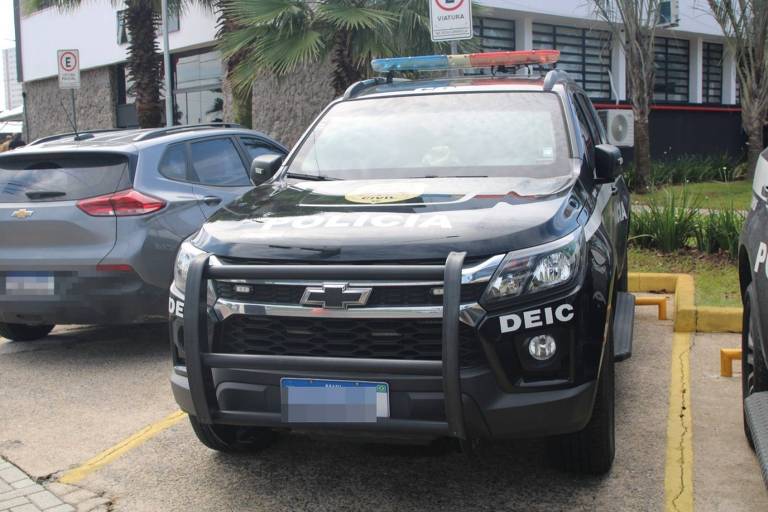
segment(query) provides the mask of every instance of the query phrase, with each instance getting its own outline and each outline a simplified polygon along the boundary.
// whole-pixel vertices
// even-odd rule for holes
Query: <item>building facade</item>
[[[22,86],[17,77],[17,67],[16,52],[15,48],[8,48],[1,51],[3,74],[3,85],[4,101],[3,110],[12,110],[22,105]]]
[[[68,93],[57,90],[56,50],[75,47],[80,50],[83,87],[77,94],[77,117],[82,128],[130,127],[137,123],[125,64],[128,35],[121,20],[122,9],[107,0],[96,0],[67,13],[52,9],[17,16],[19,39],[18,49],[27,103],[28,135],[33,138],[70,129]],[[679,25],[658,30],[656,41],[656,78],[652,119],[652,143],[658,154],[695,152],[699,146],[711,152],[736,152],[744,142],[740,128],[735,61],[725,48],[721,31],[701,0],[679,0]],[[567,70],[601,109],[626,108],[627,91],[626,60],[620,44],[613,39],[606,24],[596,19],[588,0],[479,0],[484,12],[474,20],[477,42],[486,50],[516,50],[554,48],[561,50],[559,68]],[[215,47],[216,14],[193,6],[172,21],[169,31],[175,122],[187,124],[227,119],[223,63]],[[291,145],[318,112],[333,96],[327,65],[319,65],[286,79],[260,78],[254,86],[253,126]],[[677,135],[666,149],[669,132]]]

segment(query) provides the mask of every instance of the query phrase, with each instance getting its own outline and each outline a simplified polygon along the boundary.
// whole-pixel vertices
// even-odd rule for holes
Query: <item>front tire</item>
[[[198,439],[206,446],[213,450],[230,453],[245,452],[255,452],[260,451],[270,446],[276,441],[278,434],[275,430],[259,427],[244,427],[228,425],[211,425],[202,423],[194,416],[190,415],[189,419],[193,430]]]
[[[615,454],[615,377],[612,341],[608,341],[606,347],[594,405],[590,421],[582,431],[561,436],[556,444],[557,456],[563,469],[577,473],[593,475],[601,475],[606,473],[611,469]]]
[[[34,341],[45,337],[52,331],[55,325],[31,325],[12,323],[0,323],[0,336],[8,339],[12,341]]]
[[[742,331],[742,398],[745,399],[752,394],[757,392],[768,391],[768,369],[762,350],[756,322],[756,316],[752,314],[752,295],[755,285],[751,283],[745,292],[744,301]],[[750,446],[754,449],[753,441],[746,417],[746,411],[744,411],[744,431]]]

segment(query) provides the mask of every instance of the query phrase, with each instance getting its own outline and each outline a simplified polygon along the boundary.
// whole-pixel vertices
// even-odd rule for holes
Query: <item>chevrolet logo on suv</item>
[[[34,211],[26,209],[27,208],[21,208],[23,209],[16,210],[11,213],[11,216],[18,219],[25,219],[32,216],[34,212]]]
[[[360,307],[365,306],[372,291],[372,288],[351,288],[344,284],[325,284],[320,286],[306,288],[301,299],[301,304],[307,306],[316,306],[328,309],[346,309],[350,307]]]

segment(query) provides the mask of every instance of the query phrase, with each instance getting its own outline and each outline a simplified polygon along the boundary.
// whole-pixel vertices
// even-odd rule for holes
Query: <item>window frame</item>
[[[517,27],[516,20],[490,16],[480,16],[475,18],[473,25],[473,38],[478,38],[478,45],[482,52],[493,51],[513,51],[516,49]],[[494,29],[498,29],[498,27],[484,27],[486,20],[509,23],[511,24],[511,28],[505,28],[499,30],[506,30],[511,32],[511,38],[492,36],[485,36],[483,33],[486,28],[489,30]],[[511,43],[509,47],[493,46],[486,46],[483,42],[484,39],[490,39],[496,41],[506,41]]]
[[[581,27],[542,22],[533,22],[533,49],[559,49],[558,37],[563,38],[579,38],[580,53],[566,52],[561,51],[561,58],[557,67],[567,72],[569,71],[562,66],[578,66],[581,70],[571,72],[581,74],[581,79],[572,77],[590,99],[610,101],[614,93],[610,75],[612,71],[613,43],[613,36],[610,31],[586,27]],[[599,73],[606,76],[599,80],[587,79],[587,74],[595,74],[587,70],[589,66],[600,66],[603,70]],[[594,57],[596,53],[589,53],[587,51],[600,48],[600,57],[606,57],[606,63],[595,64],[587,61],[587,57]],[[570,62],[562,59],[562,55],[578,57],[579,62]],[[551,44],[543,42],[541,38],[537,39],[537,35],[541,36],[545,34],[552,39]],[[557,32],[558,30],[579,31],[579,36]],[[604,46],[587,45],[589,41],[604,43]],[[598,84],[600,89],[590,89],[587,84]],[[535,30],[538,28],[546,28],[546,30]],[[604,51],[608,55],[603,55]],[[589,95],[593,93],[594,97]]]
[[[725,53],[724,45],[720,43],[704,41],[702,47],[702,103],[711,105],[723,103],[723,61]],[[715,101],[709,101],[715,98],[708,93],[712,84],[716,84],[715,90],[719,91]],[[719,62],[716,55],[710,55],[711,49],[719,46]],[[713,67],[717,67],[717,71],[713,71]]]
[[[230,141],[234,147],[244,168],[246,178],[251,184],[250,172],[250,162],[244,148],[241,145],[238,139],[239,135],[214,135],[189,139],[181,142],[170,144],[164,150],[158,164],[158,173],[164,178],[179,183],[187,183],[194,185],[226,189],[231,189],[248,185],[221,185],[209,184],[201,181],[192,163],[191,144],[221,139],[226,139]],[[184,146],[188,181],[183,181],[168,177],[160,171],[160,165],[166,157],[166,155],[174,146]],[[257,139],[260,137],[252,137]]]
[[[690,78],[691,68],[690,64],[691,48],[691,40],[677,37],[655,36],[654,41],[654,48],[655,56],[654,60],[655,70],[652,98],[653,103],[685,104],[690,102]],[[675,99],[669,99],[670,94],[668,90],[670,65],[669,57],[670,41],[683,41],[687,44],[684,64],[686,77],[683,82],[685,90],[684,94],[679,94],[685,98],[681,100]],[[659,83],[659,73],[663,69],[664,81],[663,83],[665,87],[663,92],[656,92],[656,87]],[[658,57],[660,53],[663,53],[665,58],[661,61]],[[673,72],[680,72],[683,70],[671,68]],[[656,97],[663,94],[663,98]],[[672,95],[678,95],[676,92]],[[663,43],[662,47],[659,43]]]

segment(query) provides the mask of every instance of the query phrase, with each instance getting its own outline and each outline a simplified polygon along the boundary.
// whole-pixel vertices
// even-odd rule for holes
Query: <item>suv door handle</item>
[[[205,205],[210,206],[215,206],[221,203],[222,201],[223,200],[219,197],[215,196],[204,196],[202,200]]]

